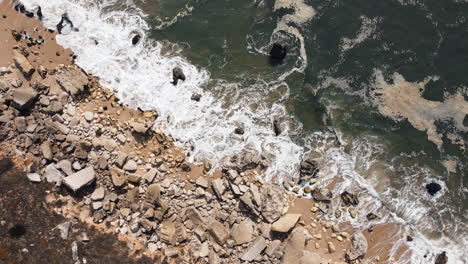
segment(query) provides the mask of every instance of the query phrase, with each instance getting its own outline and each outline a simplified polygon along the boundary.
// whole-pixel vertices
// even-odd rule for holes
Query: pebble
[[[88,122],[92,122],[92,121],[94,118],[94,113],[92,112],[85,112],[84,115],[85,120]]]
[[[333,253],[337,250],[336,249],[333,243],[332,242],[328,242],[327,245],[329,253]]]

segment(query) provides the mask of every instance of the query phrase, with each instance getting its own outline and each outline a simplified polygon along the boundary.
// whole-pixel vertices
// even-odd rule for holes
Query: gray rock
[[[41,145],[41,150],[44,158],[48,160],[52,160],[53,158],[53,154],[50,145],[48,141],[44,141]]]
[[[123,168],[125,171],[134,172],[136,171],[138,167],[137,163],[133,160],[128,160],[125,164]]]
[[[0,67],[0,76],[4,76],[3,75],[12,73],[12,71],[11,67]]]
[[[8,82],[4,79],[0,79],[0,92],[4,92],[8,91],[10,87],[8,86],[10,86]]]
[[[63,174],[56,168],[54,164],[49,164],[45,169],[44,173],[46,178],[47,182],[52,183],[59,185],[61,184],[64,178]]]
[[[77,161],[75,161],[72,165],[73,169],[76,170],[81,170],[82,168],[79,162]]]
[[[279,219],[279,220],[272,224],[272,231],[284,233],[288,232],[292,229],[293,229],[296,224],[301,216],[301,214],[287,214],[283,216]]]
[[[130,125],[136,133],[141,134],[147,134],[151,127],[152,126],[143,123],[137,122],[131,122]]]
[[[203,176],[200,176],[196,181],[196,185],[197,185],[204,188],[208,188],[209,183],[207,178]]]
[[[17,131],[21,133],[25,132],[27,128],[27,125],[25,117],[21,116],[14,118],[14,123]]]
[[[110,170],[111,174],[112,183],[113,183],[115,187],[120,187],[124,185],[126,181],[126,179],[124,171],[114,167]]]
[[[212,186],[213,190],[218,197],[218,198],[222,200],[223,198],[223,196],[222,196],[226,188],[225,187],[224,183],[222,179],[219,178],[217,179],[212,180]]]
[[[56,167],[63,171],[67,176],[73,174],[72,165],[70,161],[68,160],[62,160],[56,164]]]
[[[92,112],[88,112],[90,111],[86,112],[83,114],[84,118],[87,122],[92,122],[94,118],[94,113]]]
[[[317,188],[319,189],[314,189],[312,193],[313,198],[317,201],[330,201],[332,197],[332,194],[330,190],[326,188]]]
[[[72,65],[68,65],[61,68],[57,70],[55,75],[56,81],[62,89],[72,96],[75,96],[84,91],[85,87],[88,83],[88,77],[76,66]]]
[[[115,163],[117,167],[122,168],[125,164],[127,160],[128,156],[127,154],[123,152],[119,152],[117,157],[114,163]]]
[[[223,245],[224,245],[226,241],[229,237],[229,231],[224,225],[219,222],[215,220],[212,220],[209,224],[209,228],[208,230],[218,244],[222,246]]]
[[[118,134],[120,135],[116,135],[118,136],[116,137],[118,141],[122,144],[124,144],[126,141],[126,137],[122,134]]]
[[[47,112],[50,114],[54,114],[63,112],[63,105],[60,101],[54,100],[48,105]]]
[[[265,251],[265,254],[270,257],[274,256],[275,253],[281,244],[281,241],[279,240],[273,240],[268,246]]]
[[[153,204],[159,204],[160,202],[161,196],[160,191],[161,193],[161,189],[159,184],[151,184],[148,188],[145,196],[145,200],[150,203]]]
[[[72,224],[72,222],[71,221],[67,221],[65,222],[60,224],[55,227],[60,231],[60,235],[63,240],[64,240],[68,239],[70,231]]]
[[[26,87],[22,88],[14,89],[12,94],[13,98],[14,105],[17,109],[22,110],[24,110],[32,106],[34,102],[38,96],[38,93],[33,89],[29,87]]]
[[[105,196],[105,189],[103,187],[99,187],[94,190],[94,191],[91,195],[91,199],[95,201],[100,200],[102,200]]]
[[[208,264],[219,264],[220,262],[218,255],[212,250],[211,250],[209,255],[208,258]]]
[[[98,210],[102,208],[103,204],[102,202],[98,201],[97,202],[93,202],[92,204],[93,210]]]
[[[63,183],[72,190],[76,191],[85,186],[91,183],[95,180],[96,176],[93,167],[90,166],[82,170],[67,177],[65,177]]]
[[[245,261],[252,261],[256,259],[266,247],[267,247],[268,243],[266,239],[262,237],[258,237],[255,242],[252,243],[246,251],[242,254],[241,259]]]
[[[364,235],[360,232],[356,232],[351,238],[351,241],[350,246],[346,252],[346,258],[350,261],[352,261],[364,256],[367,252],[368,248],[368,244],[366,239]]]
[[[13,50],[13,59],[17,68],[21,71],[26,78],[29,78],[35,71],[34,67],[31,64],[23,54],[22,54],[17,50]]]
[[[36,182],[35,183],[41,182],[41,178],[39,174],[35,173],[28,173],[27,175],[28,179],[32,182]]]
[[[152,168],[146,172],[143,176],[143,180],[144,178],[146,182],[150,184],[153,182],[155,177],[156,177],[157,173],[157,169],[153,168]]]
[[[265,220],[270,223],[274,222],[281,216],[284,206],[285,202],[284,201],[283,192],[280,187],[272,184],[265,184],[262,189],[261,197],[262,201],[262,208],[261,213]]]
[[[234,226],[231,231],[231,236],[234,240],[237,245],[240,245],[252,241],[253,229],[253,224],[251,220],[247,219],[238,224],[234,225]]]
[[[71,245],[72,251],[72,258],[74,262],[75,260],[75,263],[79,263],[78,246],[77,242],[75,241],[73,241]]]
[[[282,261],[283,264],[300,264],[301,258],[302,258],[306,240],[305,231],[303,227],[302,226],[298,226],[293,230],[289,239],[286,243],[285,248],[285,249]]]
[[[178,255],[179,253],[178,254],[178,249],[175,247],[167,247],[164,251],[164,255],[167,257],[174,257]]]

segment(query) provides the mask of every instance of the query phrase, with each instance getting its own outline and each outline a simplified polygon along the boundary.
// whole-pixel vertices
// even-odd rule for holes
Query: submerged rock
[[[448,258],[445,251],[443,252],[438,255],[437,256],[435,262],[435,264],[444,264],[448,263]]]
[[[426,188],[427,192],[432,196],[433,196],[438,192],[442,190],[442,188],[440,184],[433,182],[432,182],[428,184],[427,183]]]
[[[272,61],[277,63],[280,62],[286,57],[287,53],[287,47],[277,43],[274,43],[270,51],[270,58]]]

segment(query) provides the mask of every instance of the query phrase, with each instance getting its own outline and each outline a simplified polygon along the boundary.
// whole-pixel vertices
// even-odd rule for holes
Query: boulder
[[[110,170],[112,183],[116,187],[121,187],[125,184],[126,180],[125,173],[124,171],[114,167]]]
[[[102,200],[105,196],[105,189],[103,187],[99,187],[94,190],[94,191],[91,195],[91,199],[94,201]]]
[[[32,182],[38,183],[41,182],[41,178],[39,174],[35,173],[28,173],[27,175],[28,179]]]
[[[364,235],[360,232],[356,232],[351,238],[351,241],[350,246],[346,252],[346,257],[349,261],[353,261],[364,256],[367,252],[368,248],[368,244],[366,239]]]
[[[153,204],[158,204],[160,203],[161,195],[161,188],[159,184],[151,184],[148,188],[145,196],[145,200],[150,203]]]
[[[24,88],[20,88],[14,89],[12,94],[13,96],[13,102],[15,107],[20,110],[25,110],[32,106],[34,102],[38,96],[38,93],[33,89],[29,87],[22,87]]]
[[[198,102],[199,102],[202,96],[202,95],[198,93],[194,93],[193,95],[192,93],[191,100]]]
[[[273,130],[276,136],[279,136],[280,135],[282,131],[281,132],[281,127],[279,122],[276,118],[273,122]]]
[[[355,194],[345,191],[341,194],[341,198],[343,202],[346,206],[352,206],[350,205],[357,206],[359,204],[359,200],[357,196]]]
[[[51,147],[49,142],[48,141],[44,141],[41,145],[41,147],[40,147],[44,158],[48,160],[52,160],[53,159],[53,155]]]
[[[441,185],[435,182],[432,182],[428,184],[427,183],[426,188],[427,192],[432,196],[433,196],[438,193],[438,192],[442,190],[442,189]]]
[[[303,256],[303,254],[305,246],[306,239],[305,232],[304,228],[301,226],[297,226],[292,232],[287,242],[286,243],[283,257],[282,262],[284,264],[299,264],[301,263],[301,259]]]
[[[218,178],[219,179],[214,179],[212,182],[212,186],[213,190],[218,197],[219,199],[223,199],[223,196],[222,196],[226,188],[222,179]]]
[[[122,168],[125,164],[127,160],[128,156],[125,152],[119,152],[115,161],[116,162],[114,162],[117,167]]]
[[[54,164],[50,164],[45,168],[44,173],[45,177],[48,183],[55,183],[56,185],[60,185],[62,182],[64,178],[63,174],[56,168]]]
[[[332,194],[330,190],[326,188],[320,188],[313,190],[312,194],[313,198],[317,201],[330,201],[332,197]]]
[[[141,35],[137,34],[132,38],[132,45],[137,45],[139,42],[141,38]]]
[[[271,230],[277,232],[286,233],[293,229],[299,220],[301,216],[301,214],[287,214],[283,216],[279,219],[279,220],[272,224],[272,226]]]
[[[238,224],[235,224],[232,229],[231,232],[231,236],[237,245],[241,245],[248,242],[252,241],[253,229],[253,224],[251,220],[247,219]]]
[[[435,260],[435,264],[447,264],[448,262],[448,258],[445,251],[437,255],[437,256]]]
[[[313,178],[316,178],[319,171],[317,161],[310,157],[308,158],[303,160],[300,165],[300,180],[304,182],[304,181],[308,181]]]
[[[10,84],[4,79],[0,79],[0,92],[5,92],[9,90],[10,88]]]
[[[223,245],[224,245],[226,241],[229,237],[229,230],[221,223],[215,220],[212,220],[209,224],[208,230],[218,244],[222,246]]]
[[[91,166],[82,170],[67,177],[65,177],[63,182],[65,186],[69,187],[72,190],[76,192],[77,191],[83,187],[87,185],[88,185],[94,181],[96,177],[95,172],[92,166]]]
[[[123,168],[125,171],[134,172],[136,171],[138,167],[137,163],[133,160],[128,160],[125,164]]]
[[[88,78],[86,74],[82,72],[82,70],[76,66],[72,65],[68,65],[61,68],[57,69],[55,76],[56,77],[56,81],[63,90],[72,96],[76,96],[84,91],[88,83]]]
[[[186,79],[185,75],[183,71],[180,67],[175,67],[173,70],[173,80],[172,84],[175,85],[177,85],[179,79],[180,80],[185,81]]]
[[[287,47],[277,43],[274,43],[270,51],[270,60],[274,63],[280,63],[286,57],[287,53]]]
[[[256,259],[267,246],[268,245],[268,241],[264,238],[260,236],[256,240],[256,241],[251,244],[245,251],[241,256],[240,258],[245,261],[252,261]]]
[[[267,222],[272,223],[276,221],[281,216],[284,206],[284,201],[283,192],[280,187],[272,184],[265,184],[262,189],[261,196],[262,202],[262,206],[261,213]]]
[[[35,71],[34,67],[31,64],[23,54],[22,54],[17,50],[13,50],[13,59],[16,66],[28,80]]]

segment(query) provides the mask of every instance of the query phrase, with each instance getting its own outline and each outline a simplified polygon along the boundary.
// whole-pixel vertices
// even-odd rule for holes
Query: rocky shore
[[[398,231],[397,227],[376,226],[373,230],[356,231],[349,225],[327,221],[325,217],[333,194],[326,188],[310,188],[313,199],[300,199],[272,183],[264,182],[260,176],[267,165],[258,153],[242,153],[233,157],[221,168],[213,169],[208,160],[200,164],[189,164],[183,151],[174,146],[174,140],[153,126],[158,114],[128,108],[121,104],[111,91],[100,86],[98,78],[88,74],[73,63],[73,53],[58,46],[54,40],[56,33],[46,30],[36,18],[15,11],[12,4],[0,3],[2,15],[0,31],[3,50],[0,59],[0,155],[2,160],[15,160],[16,167],[26,171],[21,176],[27,178],[33,188],[47,187],[43,202],[50,213],[63,216],[65,220],[50,231],[50,236],[71,243],[66,263],[100,263],[88,258],[86,252],[91,236],[85,231],[92,226],[94,232],[110,235],[127,244],[131,258],[148,260],[153,263],[294,263],[302,264],[321,263],[393,263],[388,258],[391,245],[373,246],[381,238]],[[301,179],[316,180],[318,167],[312,159],[302,162]],[[353,193],[343,192],[341,198],[346,206],[343,211],[355,215],[353,208],[360,201]],[[3,245],[0,249],[13,256],[28,255],[28,250],[16,251]],[[2,230],[12,230],[16,223],[9,223],[0,216]],[[379,216],[368,214],[369,222]],[[1,197],[0,208],[4,206],[3,201],[9,197]]]

